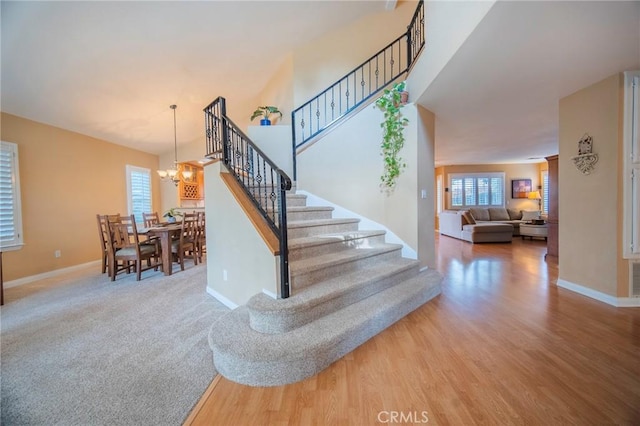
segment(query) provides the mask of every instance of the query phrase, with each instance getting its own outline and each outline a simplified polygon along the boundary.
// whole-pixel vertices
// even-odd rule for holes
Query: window
[[[0,251],[16,250],[22,247],[23,243],[21,211],[20,188],[18,150],[17,144],[2,141],[0,144]]]
[[[542,195],[541,193],[542,201],[542,214],[548,214],[549,193],[548,180],[548,171],[542,171]]]
[[[152,211],[151,186],[151,177],[149,169],[128,165],[126,166],[127,182],[128,206],[129,214],[135,215],[136,222],[143,223],[142,212],[148,213]]]
[[[504,173],[476,173],[474,174],[450,174],[449,178],[451,194],[451,207],[458,207],[495,206],[504,206]]]

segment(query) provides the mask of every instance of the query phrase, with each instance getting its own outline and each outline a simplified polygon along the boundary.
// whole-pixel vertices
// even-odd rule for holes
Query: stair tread
[[[317,211],[333,211],[334,209],[333,207],[327,206],[288,206],[287,208],[287,212],[296,212]]]
[[[294,238],[288,240],[288,246],[290,250],[297,249],[304,247],[309,247],[340,242],[343,241],[348,241],[377,236],[385,235],[387,231],[381,230],[360,230],[356,231],[350,231],[325,234],[313,236]]]
[[[361,219],[347,218],[330,218],[326,219],[316,219],[308,220],[292,221],[288,221],[287,227],[292,229],[295,228],[300,228],[326,225],[341,224],[358,223]]]
[[[306,309],[330,299],[334,299],[356,287],[364,285],[375,280],[383,279],[419,265],[417,260],[398,257],[400,258],[389,260],[362,270],[350,272],[298,290],[287,299],[275,299],[262,293],[251,298],[247,305],[250,309],[265,312],[271,312],[291,310],[301,310]]]
[[[400,252],[404,246],[397,244],[384,243],[377,246],[366,248],[349,249],[334,253],[330,253],[319,255],[314,257],[291,261],[289,265],[292,277],[293,276],[319,270],[331,266],[338,265],[394,251]]]
[[[224,376],[233,376],[232,380],[256,386],[267,386],[294,382],[315,374],[440,293],[441,274],[434,270],[429,269],[405,281],[293,330],[279,334],[264,334],[251,329],[249,322],[249,309],[245,306],[235,309],[214,323],[209,338],[217,368]]]

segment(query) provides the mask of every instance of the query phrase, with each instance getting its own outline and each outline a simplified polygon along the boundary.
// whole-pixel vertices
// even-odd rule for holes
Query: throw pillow
[[[506,221],[510,220],[509,214],[505,208],[488,208],[489,213],[491,221]]]
[[[523,221],[527,221],[532,220],[539,219],[540,215],[540,212],[538,211],[524,211],[523,209],[522,214],[522,219]]]
[[[507,210],[510,220],[521,220],[522,218],[522,211],[517,210],[513,209],[507,209]]]
[[[466,220],[467,224],[472,224],[470,225],[476,224],[476,222],[473,216],[470,212],[466,211],[465,210],[462,214],[463,218]]]
[[[471,208],[470,211],[471,214],[476,221],[490,221],[489,211],[485,208]]]

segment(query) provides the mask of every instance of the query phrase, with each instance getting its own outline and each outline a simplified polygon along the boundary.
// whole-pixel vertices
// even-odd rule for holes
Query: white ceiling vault
[[[204,139],[203,108],[220,95],[241,100],[254,98],[293,49],[325,33],[371,13],[385,11],[386,1],[132,1],[12,2],[2,0],[1,5],[1,101],[2,111],[159,155],[173,149],[173,112],[168,106],[176,104],[178,144]]]
[[[250,100],[261,90],[289,52],[324,33],[370,14],[394,7],[396,0],[358,1],[141,1],[13,2],[1,1],[1,105],[2,111],[156,154],[173,150],[173,117],[169,105],[177,104],[178,144],[203,139],[203,108],[218,95]],[[640,68],[640,1],[610,2],[529,2],[497,2],[417,102],[436,113],[436,164],[453,164],[523,162],[557,153],[558,99],[620,71]]]

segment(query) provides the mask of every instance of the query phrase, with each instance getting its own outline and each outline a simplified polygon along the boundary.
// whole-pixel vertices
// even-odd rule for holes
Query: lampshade
[[[528,199],[533,199],[537,200],[541,199],[540,191],[532,191],[528,193]]]

